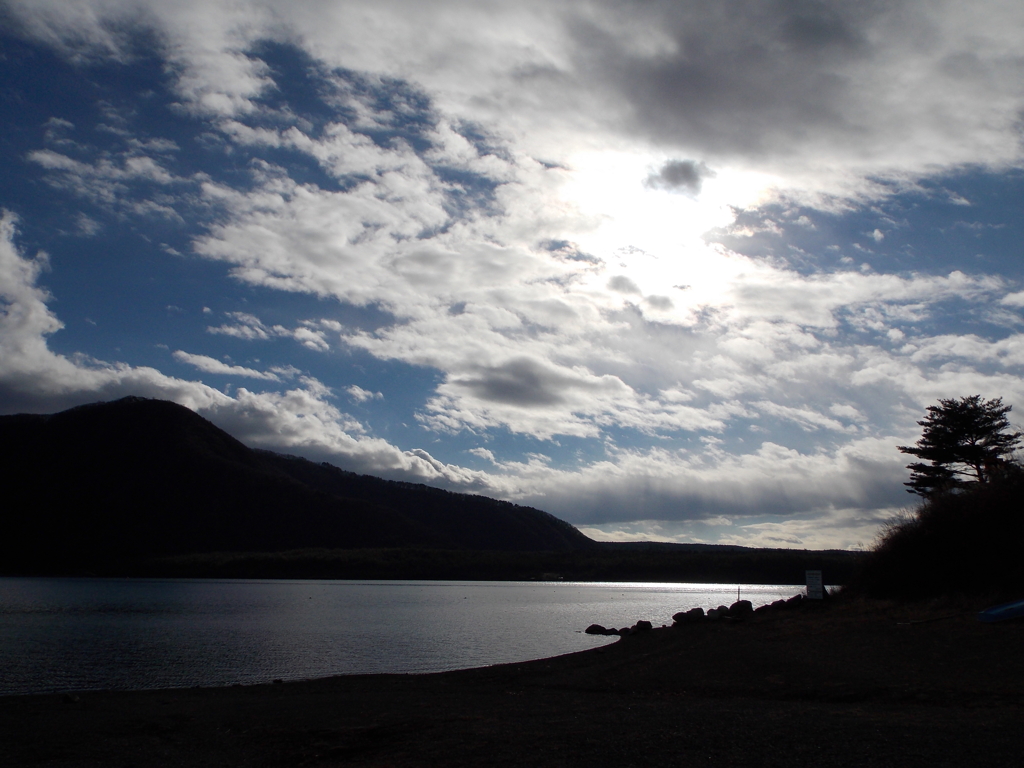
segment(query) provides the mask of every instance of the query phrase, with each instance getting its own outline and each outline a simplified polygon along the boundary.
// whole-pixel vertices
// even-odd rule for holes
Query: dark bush
[[[940,495],[926,501],[914,512],[901,516],[884,528],[874,549],[867,557],[860,572],[850,583],[851,590],[875,597],[921,598],[955,594],[1004,594],[1018,597],[1024,592],[1024,473],[1015,467],[999,479],[964,491]]]

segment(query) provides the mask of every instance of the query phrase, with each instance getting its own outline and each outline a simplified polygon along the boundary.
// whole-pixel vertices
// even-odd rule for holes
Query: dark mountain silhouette
[[[4,469],[5,502],[0,537],[0,573],[75,572],[93,565],[139,562],[156,557],[205,552],[276,552],[307,548],[349,549],[410,547],[455,550],[570,551],[597,546],[569,524],[539,510],[492,499],[364,476],[294,457],[250,449],[189,409],[170,402],[131,397],[113,402],[90,404],[52,415],[0,416],[0,462]]]

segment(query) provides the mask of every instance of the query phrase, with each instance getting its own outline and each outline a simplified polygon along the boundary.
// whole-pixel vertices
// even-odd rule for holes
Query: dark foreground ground
[[[58,695],[0,698],[0,766],[703,766],[1021,766],[1024,760],[1024,623],[982,625],[973,618],[978,602],[946,602],[913,605],[849,602],[818,609],[776,611],[739,623],[707,623],[634,635],[605,648],[541,661],[435,675],[362,676],[226,689],[83,693],[76,700]]]

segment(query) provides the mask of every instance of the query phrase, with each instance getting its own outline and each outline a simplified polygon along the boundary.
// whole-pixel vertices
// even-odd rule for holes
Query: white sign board
[[[805,573],[806,577],[807,593],[807,597],[810,599],[820,600],[824,598],[824,589],[823,584],[822,571],[818,570],[807,570]]]

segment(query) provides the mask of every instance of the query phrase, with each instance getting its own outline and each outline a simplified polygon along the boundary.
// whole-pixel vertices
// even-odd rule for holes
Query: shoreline
[[[909,604],[845,601],[820,609],[767,612],[741,622],[711,622],[639,633],[605,646],[547,659],[438,673],[395,675],[358,675],[239,687],[43,694],[0,698],[0,742],[6,745],[0,765],[52,767],[158,765],[282,766],[286,765],[503,766],[681,765],[693,761],[729,765],[1015,765],[1019,760],[1019,725],[1024,715],[1024,622],[985,625],[975,620],[978,601]]]

